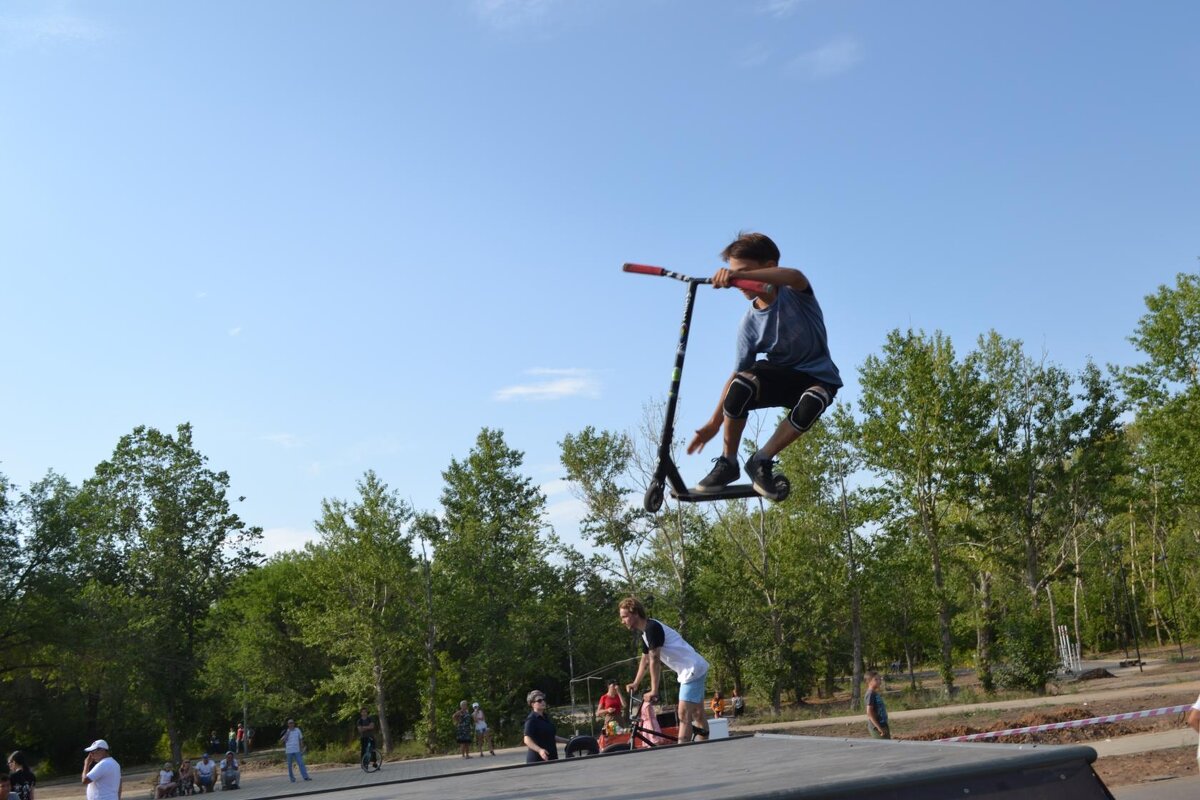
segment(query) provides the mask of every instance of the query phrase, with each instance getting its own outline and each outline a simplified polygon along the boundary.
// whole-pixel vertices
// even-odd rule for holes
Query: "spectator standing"
[[[356,729],[360,738],[360,760],[366,755],[368,743],[374,745],[373,735],[376,728],[374,719],[370,716],[366,707],[360,708],[360,715],[356,722]]]
[[[235,753],[231,750],[226,753],[225,757],[220,763],[218,767],[221,775],[221,786],[222,790],[236,789],[239,788],[240,776],[239,764],[235,757]]]
[[[610,734],[615,733],[616,724],[624,713],[625,707],[624,701],[619,689],[619,683],[615,680],[610,680],[605,694],[600,698],[597,709],[597,714],[600,718],[605,731]]]
[[[237,745],[235,726],[231,725],[228,731],[226,745],[228,750],[233,751]],[[219,750],[214,751],[214,758],[218,752],[223,752]]]
[[[1186,724],[1194,731],[1200,732],[1200,696],[1193,705],[1186,713],[1185,718]],[[1197,758],[1200,760],[1200,748],[1198,748]]]
[[[216,730],[212,730],[208,742],[206,746],[206,750],[209,754],[222,752],[221,748],[222,744]]]
[[[865,698],[865,702],[868,720],[868,731],[872,738],[891,739],[886,707],[881,693],[882,689],[882,679],[878,671],[871,671],[867,673],[868,690]]]
[[[478,743],[480,757],[482,757],[485,740],[488,746],[490,755],[495,756],[492,733],[487,723],[485,714],[477,701],[472,704],[472,717],[474,724],[475,735]]]
[[[82,783],[86,785],[87,800],[121,800],[123,786],[120,765],[111,755],[108,743],[103,739],[98,739],[85,749],[86,754],[81,777]]]
[[[215,791],[216,785],[217,769],[216,762],[211,759],[209,753],[204,753],[200,761],[196,763],[195,768],[196,784],[201,793],[210,792]]]
[[[293,772],[293,761],[298,765],[300,774],[304,781],[310,781],[303,759],[304,741],[302,732],[293,719],[287,719],[287,727],[279,739],[284,745],[289,777],[292,783],[296,781]]]
[[[29,765],[28,760],[24,753],[20,751],[15,751],[8,756],[9,782],[11,800],[34,800],[34,790],[36,782],[36,778]]]
[[[452,716],[455,732],[455,738],[460,747],[460,753],[463,758],[470,758],[470,747],[474,740],[473,727],[473,719],[466,700],[462,700],[458,709]]]
[[[557,736],[555,723],[548,716],[545,695],[539,690],[533,690],[527,696],[527,702],[531,709],[531,713],[526,719],[524,727],[523,741],[527,748],[526,763],[534,763],[558,759],[557,741],[567,741]]]
[[[716,691],[711,702],[711,709],[715,718],[720,718],[724,717],[725,707],[725,701],[722,692]]]
[[[235,753],[248,754],[246,735],[246,731],[243,724],[239,723],[237,727],[236,736],[236,742]]]
[[[739,690],[735,687],[732,692],[731,700],[733,708],[733,714],[735,718],[743,715],[745,710],[745,699],[739,692]]]

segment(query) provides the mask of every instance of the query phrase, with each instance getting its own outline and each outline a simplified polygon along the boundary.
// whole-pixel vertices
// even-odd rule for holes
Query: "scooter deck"
[[[682,492],[678,492],[673,487],[670,491],[672,497],[682,502],[700,502],[716,500],[741,499],[759,497],[758,493],[750,482],[740,484],[730,484],[716,491],[700,492],[690,488]]]

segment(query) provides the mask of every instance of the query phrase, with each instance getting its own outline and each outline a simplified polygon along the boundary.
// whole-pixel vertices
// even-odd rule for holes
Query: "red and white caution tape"
[[[1181,713],[1191,708],[1191,704],[1173,706],[1085,719],[995,731],[978,733],[935,740],[937,742],[954,742],[975,741],[991,738],[1084,727],[1096,724],[1101,724],[1168,715]]]

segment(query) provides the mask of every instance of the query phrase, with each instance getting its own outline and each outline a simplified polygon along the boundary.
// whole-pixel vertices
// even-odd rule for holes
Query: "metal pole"
[[[566,616],[567,630],[568,652],[570,679],[569,685],[572,710],[572,718],[575,722],[575,735],[579,735],[578,722],[575,712],[575,689],[573,659],[571,635],[570,615],[568,612]]]
[[[243,716],[242,720],[243,738],[243,754],[248,756],[249,746],[249,734],[247,704],[247,687],[245,681],[243,681],[242,688],[243,701],[242,706]]]

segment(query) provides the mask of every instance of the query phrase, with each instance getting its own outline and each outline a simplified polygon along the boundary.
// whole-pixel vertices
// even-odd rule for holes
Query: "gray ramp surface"
[[[402,800],[408,798],[527,800],[581,800],[677,798],[692,800],[749,800],[759,798],[875,798],[893,800],[956,798],[1027,798],[1031,800],[1077,800],[1113,797],[1090,767],[1097,754],[1090,747],[887,741],[775,735],[760,735],[528,765],[503,766],[492,769],[340,790],[338,800]]]

